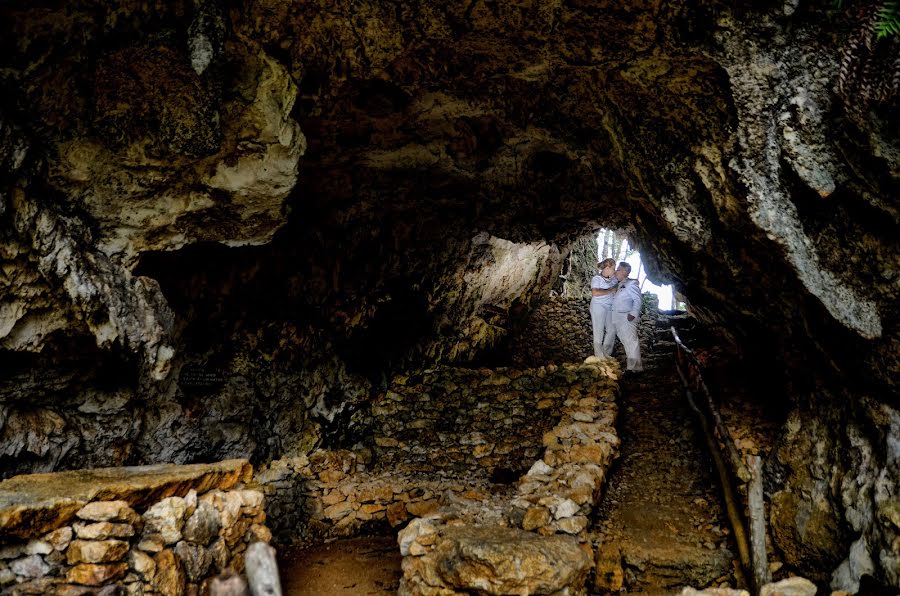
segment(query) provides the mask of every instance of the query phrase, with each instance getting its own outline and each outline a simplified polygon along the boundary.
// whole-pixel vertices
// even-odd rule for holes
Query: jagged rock
[[[182,563],[186,577],[188,582],[197,582],[205,577],[213,559],[211,554],[207,549],[200,545],[191,544],[185,541],[182,541],[175,545],[174,551],[176,555]]]
[[[118,561],[122,559],[129,550],[129,543],[118,540],[75,540],[70,545],[66,552],[67,560],[70,565],[81,563],[105,563]]]
[[[36,554],[33,554],[14,561],[10,564],[10,569],[18,576],[29,578],[40,578],[47,574],[50,569],[41,556]]]
[[[183,532],[184,539],[204,546],[209,544],[218,534],[220,527],[220,517],[214,506],[206,502],[201,502],[193,513],[187,520],[184,527]]]
[[[791,577],[780,581],[767,584],[760,588],[760,596],[815,596],[817,589],[815,585],[810,581],[801,577]]]
[[[131,524],[104,522],[100,522],[88,524],[75,522],[70,530],[70,534],[73,529],[78,538],[85,540],[104,540],[108,538],[129,538],[135,534],[135,529]]]
[[[163,594],[179,594],[183,593],[186,582],[184,570],[181,562],[171,549],[165,549],[156,555],[154,558],[156,569],[156,573],[152,581],[153,586],[156,591]]]
[[[128,567],[126,563],[96,564],[83,563],[72,567],[66,572],[66,582],[89,586],[100,586],[116,580],[124,576],[127,572]]]
[[[429,555],[407,559],[415,563],[419,570],[417,575],[433,586],[443,585],[450,589],[462,591],[478,590],[490,594],[529,593],[552,593],[568,589],[580,594],[592,562],[574,539],[559,536],[541,537],[531,533],[507,528],[448,527],[443,529],[436,547]],[[406,575],[401,586],[400,594],[415,593],[415,589]],[[437,578],[442,584],[430,583]]]
[[[145,534],[158,534],[166,545],[174,544],[181,540],[185,514],[187,506],[183,498],[177,497],[169,497],[151,506],[143,515]]]

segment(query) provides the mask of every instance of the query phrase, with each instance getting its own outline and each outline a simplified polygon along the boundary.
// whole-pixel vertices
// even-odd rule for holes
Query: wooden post
[[[761,458],[757,456],[748,456],[747,463],[750,474],[750,482],[748,490],[748,500],[750,523],[750,537],[752,560],[752,571],[756,593],[771,580],[768,565],[766,546],[766,521],[763,494],[762,471]]]
[[[251,592],[253,596],[282,596],[282,593],[274,548],[263,542],[254,542],[248,547],[245,557],[245,565]]]

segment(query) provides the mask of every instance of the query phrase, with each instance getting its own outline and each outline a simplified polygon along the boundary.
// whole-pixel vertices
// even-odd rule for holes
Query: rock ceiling
[[[424,302],[420,337],[487,337],[467,285],[487,254],[482,236],[547,247],[549,261],[521,274],[532,282],[510,282],[507,298],[480,300],[505,310],[546,288],[559,247],[599,225],[625,227],[648,256],[650,273],[681,288],[700,317],[725,326],[737,341],[772,342],[795,364],[809,357],[840,375],[865,369],[875,392],[893,392],[900,359],[895,295],[898,290],[898,178],[900,171],[895,91],[860,119],[834,93],[842,37],[857,26],[851,17],[837,17],[816,4],[648,2],[403,2],[248,2],[83,2],[5,3],[2,9],[2,133],[4,262],[0,311],[0,346],[11,351],[39,351],[53,336],[90,334],[101,347],[120,346],[141,354],[151,378],[166,378],[186,322],[202,317],[297,319],[339,341],[378,327],[379,313]],[[887,40],[876,51],[896,56],[897,40]],[[211,299],[198,285],[232,289]],[[461,357],[433,347],[426,354]]]

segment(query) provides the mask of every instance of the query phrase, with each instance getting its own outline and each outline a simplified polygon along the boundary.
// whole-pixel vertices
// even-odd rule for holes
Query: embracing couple
[[[628,278],[632,267],[626,262],[620,262],[617,268],[614,259],[606,259],[597,264],[599,274],[593,277],[591,284],[592,297],[590,307],[592,323],[594,355],[599,357],[612,355],[616,337],[621,341],[626,353],[627,371],[637,372],[642,370],[639,342],[637,328],[642,302],[641,290],[637,280]]]

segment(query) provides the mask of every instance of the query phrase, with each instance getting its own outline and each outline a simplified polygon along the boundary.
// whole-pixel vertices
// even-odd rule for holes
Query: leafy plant
[[[876,20],[874,26],[878,40],[892,36],[900,36],[900,2],[894,1],[885,1],[878,11]]]

